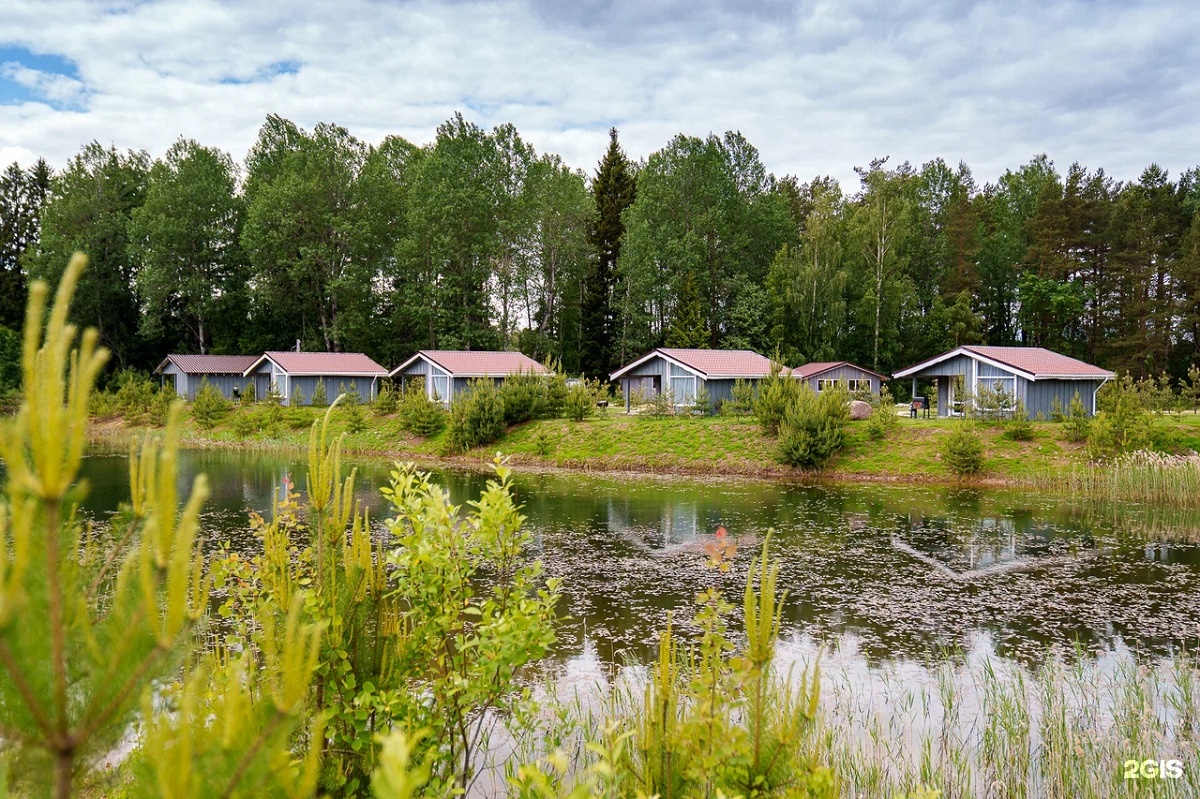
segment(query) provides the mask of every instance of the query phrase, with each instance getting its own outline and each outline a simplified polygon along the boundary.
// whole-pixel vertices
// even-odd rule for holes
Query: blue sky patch
[[[58,75],[79,81],[79,72],[75,63],[59,55],[34,53],[20,46],[5,45],[0,47],[0,104],[16,104],[26,102],[45,102],[55,107],[70,105],[59,99],[49,97],[37,88],[26,85],[15,79],[10,73],[10,67],[14,64],[51,76]]]
[[[227,85],[243,85],[267,81],[277,76],[286,74],[290,75],[299,73],[301,62],[294,60],[286,60],[271,63],[257,70],[251,77],[237,77],[231,76],[220,79],[220,83]]]

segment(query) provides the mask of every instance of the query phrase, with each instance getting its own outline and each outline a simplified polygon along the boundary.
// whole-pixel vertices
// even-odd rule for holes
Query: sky
[[[1200,163],[1197,133],[1200,129],[1200,3],[1087,0],[944,2],[937,0],[504,0],[500,2],[352,0],[231,1],[203,0],[4,0],[0,36],[0,165],[43,158],[58,169],[90,141],[160,156],[181,136],[218,147],[242,161],[267,115],[276,113],[306,128],[332,121],[370,144],[394,134],[423,145],[455,111],[486,128],[509,122],[540,152],[557,152],[570,165],[593,175],[614,125],[629,156],[644,159],[679,133],[698,136],[738,129],[758,150],[768,170],[805,179],[832,174],[850,190],[858,186],[854,168],[884,156],[918,165],[938,157],[970,166],[980,186],[1045,152],[1063,172],[1075,161],[1121,180],[1135,180],[1152,161],[1177,174]]]

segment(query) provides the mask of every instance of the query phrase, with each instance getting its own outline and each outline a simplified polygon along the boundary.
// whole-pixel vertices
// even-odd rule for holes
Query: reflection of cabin
[[[962,346],[895,373],[896,378],[912,377],[914,396],[918,379],[933,379],[937,384],[938,414],[941,418],[950,415],[961,407],[964,393],[975,397],[982,387],[1003,395],[1012,404],[1022,401],[1030,419],[1040,413],[1049,416],[1057,399],[1064,410],[1068,409],[1074,395],[1078,393],[1088,414],[1094,414],[1096,409],[1096,393],[1105,382],[1114,377],[1114,373],[1043,348],[1025,347]]]
[[[750,350],[723,350],[659,348],[622,367],[610,375],[611,380],[621,382],[626,411],[630,409],[631,397],[639,393],[648,401],[669,389],[675,406],[688,406],[693,404],[697,393],[703,388],[707,389],[711,402],[715,404],[731,398],[733,385],[738,378],[756,384],[771,373],[772,363],[768,358]]]
[[[258,358],[245,370],[244,376],[254,378],[255,394],[258,399],[266,397],[273,383],[286,404],[292,404],[292,399],[302,397],[298,404],[309,405],[319,382],[323,383],[327,399],[330,403],[342,392],[356,391],[361,402],[370,402],[377,394],[379,380],[387,376],[387,371],[363,353],[305,352],[268,352]]]
[[[242,375],[258,358],[253,355],[204,355],[170,354],[155,369],[155,374],[160,375],[163,385],[171,384],[179,396],[189,401],[194,400],[202,385],[206,382],[219,390],[228,400],[238,399],[250,380]]]
[[[448,403],[461,392],[467,389],[470,380],[488,377],[499,383],[510,376],[523,373],[545,375],[549,372],[538,362],[519,352],[495,351],[468,351],[422,350],[391,371],[390,377],[404,385],[411,379],[424,378],[426,397]]]
[[[792,377],[806,381],[815,392],[819,392],[827,388],[840,387],[853,394],[860,391],[867,391],[878,396],[883,382],[887,380],[886,376],[863,368],[848,362],[817,362],[806,364],[791,370]]]

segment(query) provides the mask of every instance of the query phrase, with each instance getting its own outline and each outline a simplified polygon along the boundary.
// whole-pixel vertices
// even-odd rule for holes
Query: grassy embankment
[[[545,468],[784,477],[806,476],[802,472],[775,461],[775,439],[762,433],[752,417],[669,417],[629,416],[615,411],[580,422],[558,419],[537,421],[515,426],[492,444],[464,454],[446,455],[445,431],[425,439],[405,431],[396,416],[381,416],[368,409],[362,415],[361,429],[339,413],[348,453],[427,462],[441,461],[466,465],[488,462],[497,451],[510,455],[514,464]],[[886,440],[871,440],[864,422],[848,425],[846,445],[821,474],[832,478],[922,482],[957,480],[943,461],[940,443],[958,422],[904,417]],[[1035,421],[1031,441],[1010,441],[999,426],[978,425],[985,449],[985,469],[977,480],[988,483],[1044,482],[1049,475],[1066,477],[1089,464],[1084,445],[1065,441],[1060,424]],[[268,427],[239,423],[238,416],[260,413],[261,409],[236,408],[218,424],[206,431],[189,419],[183,444],[197,448],[306,449],[309,427],[321,409],[283,408],[277,421]],[[1200,451],[1200,415],[1189,414],[1153,416],[1150,437],[1156,450],[1172,453]],[[119,445],[144,427],[113,417],[95,420],[93,438]]]

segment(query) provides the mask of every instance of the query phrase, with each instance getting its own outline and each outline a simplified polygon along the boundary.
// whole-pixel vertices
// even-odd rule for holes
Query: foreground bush
[[[781,463],[807,469],[818,469],[824,466],[845,444],[845,428],[849,420],[847,405],[849,396],[841,389],[830,389],[816,394],[806,383],[798,382],[800,387],[789,390],[792,395],[780,421],[777,455]]]
[[[22,358],[25,401],[17,417],[0,428],[0,455],[8,468],[7,501],[0,508],[0,729],[17,796],[71,797],[136,722],[141,732],[139,749],[125,769],[125,789],[133,796],[291,797],[311,794],[315,786],[317,749],[294,741],[307,717],[301,711],[315,663],[317,630],[300,624],[295,603],[282,609],[282,623],[258,627],[255,652],[211,654],[196,650],[195,626],[206,615],[209,599],[197,540],[200,510],[207,493],[204,477],[198,477],[183,508],[179,508],[176,454],[183,402],[172,405],[164,443],[150,438],[130,455],[132,499],[106,531],[84,533],[72,516],[80,495],[76,481],[83,452],[89,394],[107,357],[94,330],[85,331],[78,349],[71,351],[76,329],[66,323],[69,301],[86,259],[77,255],[64,273],[43,333],[46,285],[36,281],[30,288],[28,332]]]

